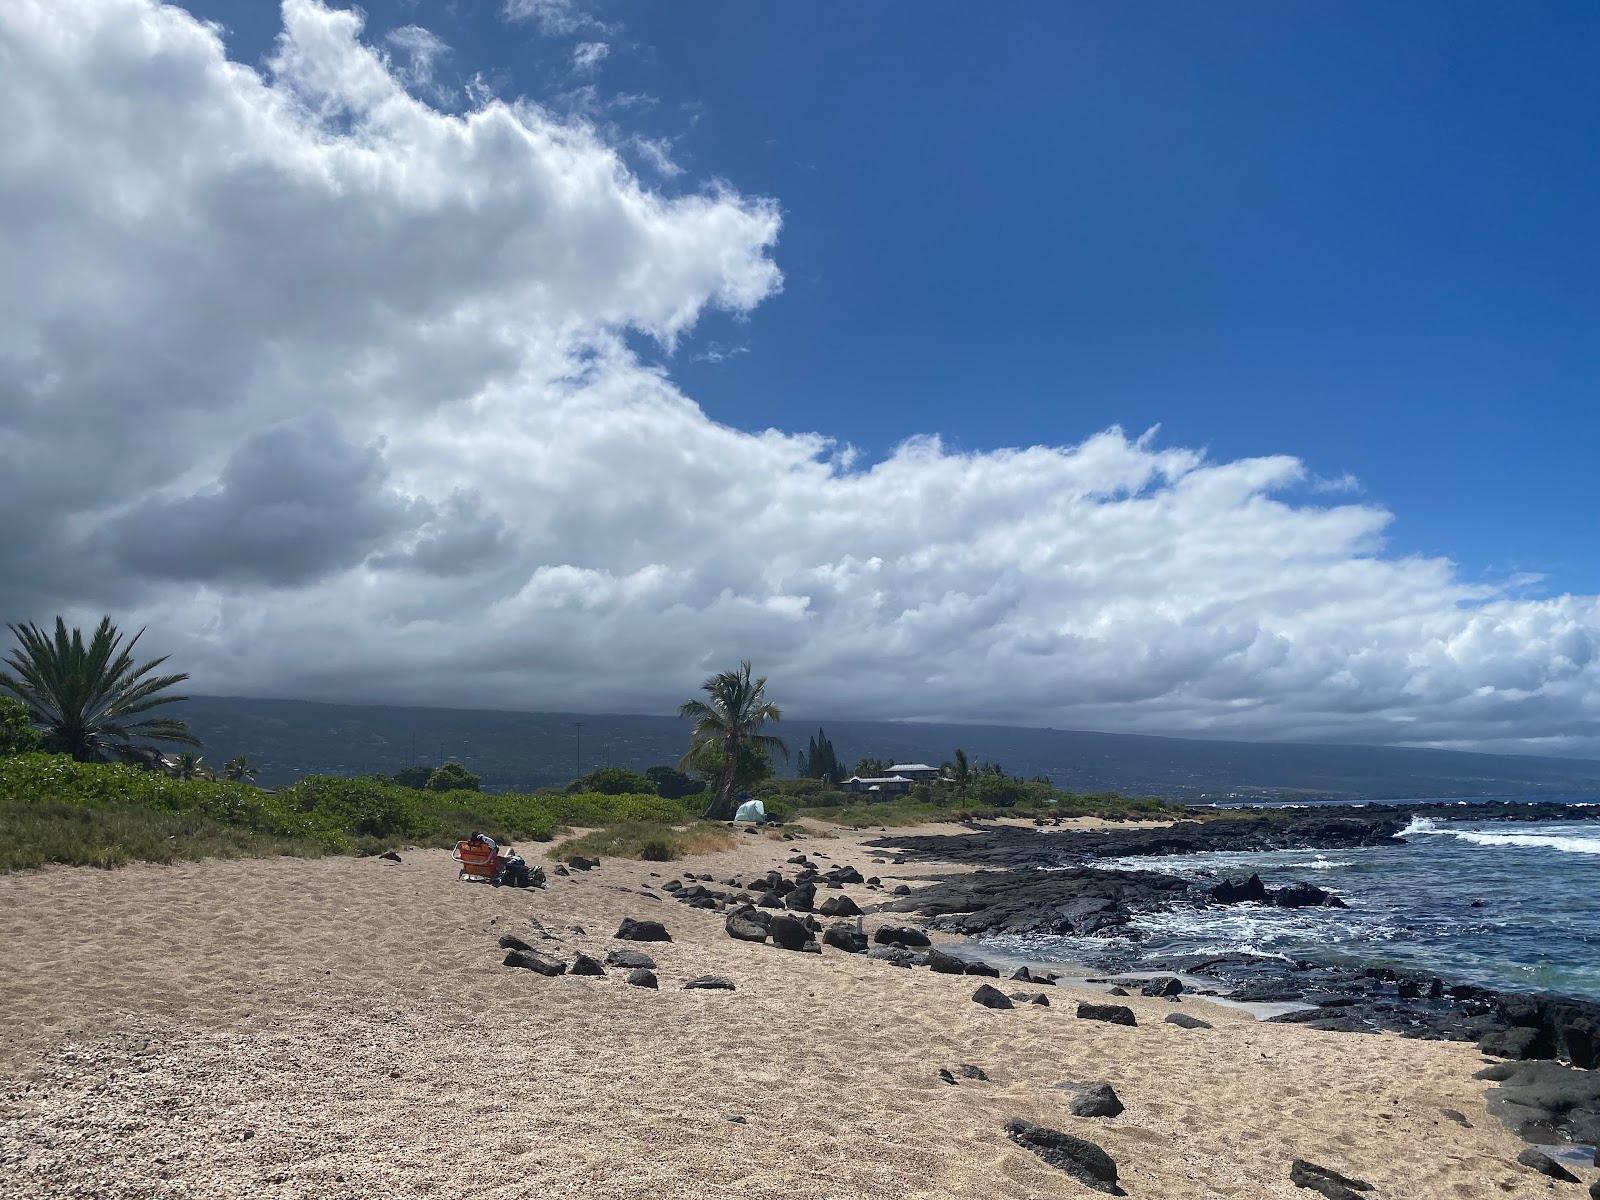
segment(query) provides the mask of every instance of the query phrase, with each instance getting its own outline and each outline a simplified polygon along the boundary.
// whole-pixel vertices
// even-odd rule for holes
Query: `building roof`
[[[871,785],[879,785],[885,783],[902,783],[911,784],[913,780],[901,775],[888,775],[890,776],[867,777],[853,776],[844,782]]]
[[[937,771],[939,768],[923,763],[907,763],[905,764],[893,764],[888,768],[891,773],[897,773],[905,771]]]

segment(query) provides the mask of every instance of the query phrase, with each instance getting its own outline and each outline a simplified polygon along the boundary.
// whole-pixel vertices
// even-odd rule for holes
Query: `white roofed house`
[[[902,776],[916,782],[923,782],[937,780],[943,776],[941,768],[922,763],[898,763],[888,767],[888,775],[893,776]]]
[[[839,783],[839,790],[849,793],[868,793],[878,795],[902,794],[909,791],[914,780],[902,774],[889,774],[891,775],[870,777],[854,776]]]

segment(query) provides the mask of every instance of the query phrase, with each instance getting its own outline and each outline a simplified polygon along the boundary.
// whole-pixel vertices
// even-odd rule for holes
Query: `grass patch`
[[[691,854],[712,853],[731,848],[735,838],[725,826],[708,823],[703,824],[675,825],[662,822],[627,821],[608,826],[564,841],[553,848],[551,856],[563,862],[575,855],[602,859],[611,857],[660,862],[676,860]]]
[[[33,804],[0,801],[0,872],[57,864],[111,868],[133,861],[166,863],[213,858],[265,857],[274,855],[319,856],[325,851],[318,841],[260,832],[193,813],[171,813],[128,805],[113,805],[91,808],[53,801]]]

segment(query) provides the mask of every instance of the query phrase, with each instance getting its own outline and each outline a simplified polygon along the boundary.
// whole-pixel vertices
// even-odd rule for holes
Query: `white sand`
[[[1373,1181],[1382,1200],[1549,1196],[1549,1182],[1513,1162],[1520,1145],[1484,1113],[1479,1055],[1468,1045],[1325,1033],[1257,1023],[1239,1012],[1191,998],[1181,1008],[1217,1026],[1193,1032],[1161,1023],[1172,1005],[1133,997],[1139,1028],[1075,1020],[1070,989],[1052,992],[1053,1006],[994,1012],[969,1002],[978,980],[905,970],[849,954],[800,955],[728,939],[721,915],[642,898],[636,889],[690,869],[743,877],[783,862],[796,845],[747,836],[728,854],[673,864],[608,863],[537,892],[458,884],[447,852],[407,852],[403,864],[338,858],[57,870],[0,877],[0,1194],[8,1196],[518,1197],[550,1190],[578,1197],[858,1198],[1094,1196],[1007,1140],[1002,1128],[1014,1114],[1093,1138],[1116,1158],[1130,1196],[1254,1200],[1312,1196],[1288,1184],[1289,1160],[1299,1156]],[[549,979],[500,966],[499,933],[529,934],[532,915],[561,936],[552,952],[605,954],[620,918],[663,919],[675,943],[639,946],[660,962],[661,992],[628,987],[621,977]],[[1071,1118],[1054,1081],[1108,1079],[1128,1108],[1113,1121]],[[894,883],[928,868],[873,866],[854,835],[799,843]],[[735,993],[680,991],[684,979],[713,971],[736,981]],[[938,1068],[982,1065],[994,1082],[941,1083]],[[1470,1130],[1446,1121],[1441,1106],[1466,1113]],[[865,909],[881,895],[849,888]]]

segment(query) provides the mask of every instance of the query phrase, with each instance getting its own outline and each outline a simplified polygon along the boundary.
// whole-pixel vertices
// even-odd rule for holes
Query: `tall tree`
[[[0,671],[0,690],[11,693],[27,707],[31,723],[42,732],[45,749],[85,761],[133,760],[151,756],[152,750],[139,743],[148,741],[197,746],[201,743],[178,718],[146,715],[158,707],[187,699],[167,690],[189,678],[187,674],[155,675],[155,671],[167,660],[165,656],[136,665],[132,654],[144,630],[126,640],[106,616],[86,644],[80,629],[68,630],[63,619],[57,616],[53,637],[31,623],[8,626],[18,643],[5,663],[16,674]]]
[[[800,757],[798,772],[800,777],[826,780],[837,782],[843,775],[833,745],[820,727],[817,734],[809,739],[807,750]]]
[[[778,737],[762,732],[768,722],[779,722],[782,712],[765,698],[766,677],[752,678],[752,664],[744,659],[736,670],[721,672],[707,679],[701,687],[708,700],[690,699],[680,707],[679,716],[693,721],[690,749],[679,766],[693,767],[696,751],[709,744],[717,746],[723,757],[714,792],[704,814],[707,819],[728,820],[733,816],[736,779],[743,746],[788,756],[787,747]]]

